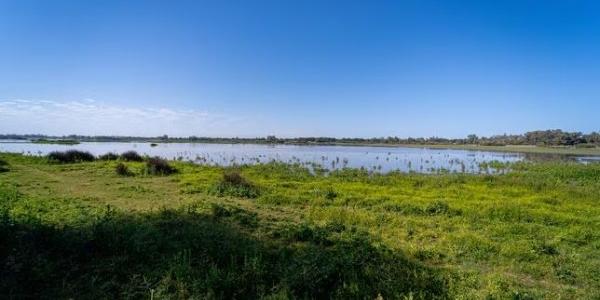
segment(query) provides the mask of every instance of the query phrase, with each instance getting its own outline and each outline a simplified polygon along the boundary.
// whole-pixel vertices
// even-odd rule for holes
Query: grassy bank
[[[7,154],[0,154],[0,251],[0,292],[8,298],[153,298],[326,298],[395,299],[399,298],[526,299],[598,299],[600,291],[600,164],[583,165],[567,163],[516,164],[512,173],[504,175],[404,174],[371,175],[357,170],[343,170],[327,175],[315,175],[298,166],[269,164],[228,169],[169,162],[176,172],[158,176],[148,172],[148,161],[108,160],[61,164],[44,158]]]

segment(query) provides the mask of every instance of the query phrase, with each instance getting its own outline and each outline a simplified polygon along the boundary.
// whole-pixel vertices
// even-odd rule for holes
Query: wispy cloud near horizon
[[[17,99],[13,100],[0,100],[0,133],[66,135],[71,134],[94,135],[117,135],[156,136],[166,134],[174,136],[208,136],[229,135],[231,128],[244,128],[245,120],[241,118],[225,115],[211,113],[193,109],[180,109],[165,107],[151,107],[143,108],[109,104],[89,99],[61,102],[57,101]],[[243,134],[252,134],[249,127],[245,126],[249,131]]]

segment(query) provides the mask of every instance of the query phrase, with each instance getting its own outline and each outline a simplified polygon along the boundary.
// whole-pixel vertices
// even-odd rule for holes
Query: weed
[[[330,200],[331,200],[335,199],[338,195],[332,188],[328,188],[325,192],[324,195],[325,199]]]
[[[103,154],[98,157],[99,160],[109,161],[116,160],[120,157],[118,156],[120,155],[110,152]]]
[[[154,158],[149,158],[146,162],[146,171],[148,174],[155,175],[169,175],[175,173],[177,170],[173,167],[165,160],[157,157],[152,157]]]
[[[427,205],[425,212],[431,215],[447,214],[450,210],[450,206],[445,202],[440,200],[437,200]]]
[[[62,152],[58,151],[50,152],[47,156],[48,160],[52,162],[59,163],[68,163],[87,162],[94,161],[95,157],[90,153],[85,151],[73,150],[69,150]]]
[[[1,159],[0,160],[0,173],[9,171],[8,164],[7,162]]]
[[[139,155],[136,151],[126,151],[120,155],[120,158],[125,161],[128,161],[139,162],[143,161],[143,157]]]
[[[115,171],[117,175],[124,176],[132,176],[133,174],[126,165],[122,163],[118,163],[115,167]]]
[[[248,198],[254,198],[258,197],[260,193],[258,188],[252,183],[242,176],[240,172],[236,170],[229,170],[224,172],[221,180],[212,187],[211,192],[219,196],[230,196]]]

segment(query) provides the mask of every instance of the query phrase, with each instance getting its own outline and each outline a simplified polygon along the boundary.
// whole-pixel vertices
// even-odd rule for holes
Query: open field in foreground
[[[600,299],[600,164],[549,163],[513,165],[514,171],[507,175],[403,174],[372,175],[356,170],[345,170],[326,175],[313,175],[301,167],[278,164],[268,164],[229,169],[171,162],[178,172],[167,176],[149,175],[144,162],[99,161],[67,164],[50,163],[44,158],[0,153],[0,298],[137,298],[141,299],[244,298],[286,299],[291,298],[396,299],[539,299]],[[119,173],[114,172],[120,162]]]

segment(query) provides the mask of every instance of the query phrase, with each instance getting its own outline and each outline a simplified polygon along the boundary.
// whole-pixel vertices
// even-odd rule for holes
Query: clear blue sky
[[[460,137],[472,133],[487,135],[553,128],[588,132],[600,130],[600,6],[597,1],[200,1],[0,1],[0,132],[4,133],[177,135],[222,136],[263,136],[271,133],[280,136],[434,136]]]

